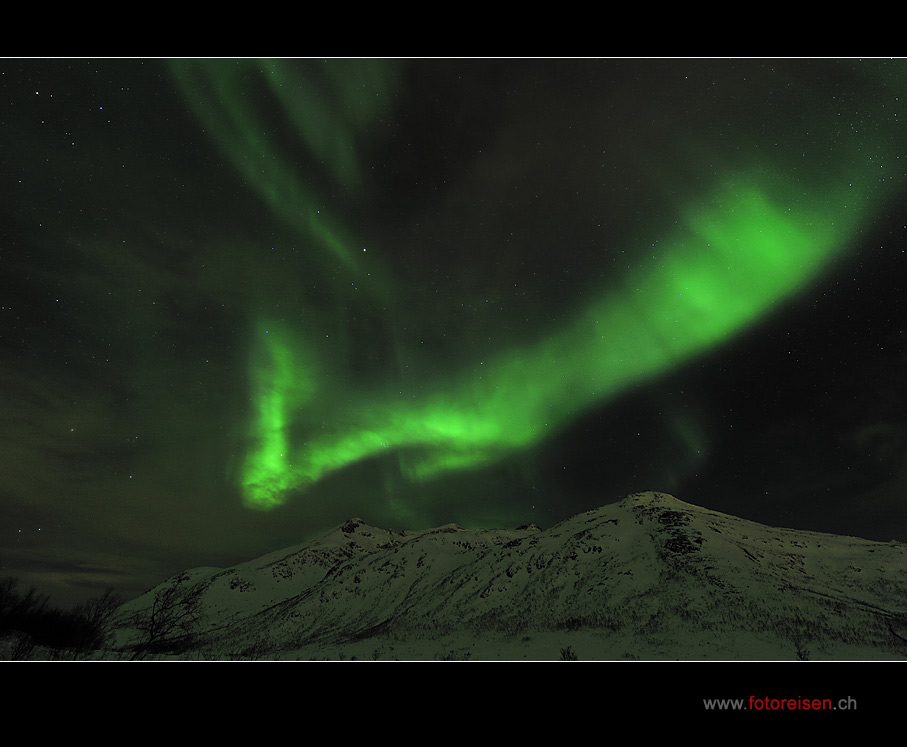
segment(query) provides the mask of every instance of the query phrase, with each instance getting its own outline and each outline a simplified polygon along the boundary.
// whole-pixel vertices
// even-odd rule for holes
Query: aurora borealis
[[[427,480],[448,469],[474,468],[506,453],[531,446],[590,406],[618,395],[622,389],[665,372],[693,355],[716,346],[760,317],[776,300],[783,300],[822,270],[853,231],[843,204],[828,201],[825,215],[801,211],[796,218],[756,187],[739,191],[729,188],[714,199],[715,206],[700,208],[666,241],[665,258],[635,273],[623,289],[613,294],[605,292],[555,333],[535,343],[490,356],[480,378],[449,379],[440,394],[412,404],[386,406],[379,400],[356,408],[363,414],[342,433],[316,437],[300,448],[287,441],[293,417],[302,414],[319,392],[305,359],[293,361],[293,350],[303,346],[272,333],[267,339],[268,358],[254,373],[267,379],[257,392],[259,447],[249,456],[243,480],[248,505],[269,507],[334,470],[389,449],[418,449],[422,452],[406,467],[409,477]]]
[[[69,597],[111,585],[136,593],[168,574],[196,565],[225,565],[303,540],[356,515],[373,524],[405,528],[452,522],[477,526],[550,524],[636,490],[661,489],[690,502],[764,522],[874,537],[907,539],[903,324],[907,64],[899,60],[75,60],[4,60],[4,217],[2,325],[3,374],[2,557],[7,572]]]

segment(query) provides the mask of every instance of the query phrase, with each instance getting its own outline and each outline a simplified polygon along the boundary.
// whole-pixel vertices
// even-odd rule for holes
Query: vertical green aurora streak
[[[847,152],[818,184],[807,185],[766,164],[739,169],[698,199],[677,207],[677,224],[659,238],[660,254],[647,266],[638,265],[617,286],[603,287],[598,298],[578,311],[562,328],[522,347],[501,351],[492,359],[464,363],[459,373],[429,384],[421,395],[392,401],[381,392],[350,392],[305,352],[310,346],[292,330],[260,326],[251,368],[255,414],[240,482],[247,507],[272,509],[332,473],[360,461],[393,450],[399,455],[402,470],[411,481],[427,480],[451,470],[476,468],[535,444],[568,424],[583,412],[732,338],[827,270],[893,194],[894,183],[879,184],[878,161]],[[221,128],[217,137],[251,179],[264,163],[267,178],[257,183],[265,200],[323,251],[352,266],[352,245],[335,229],[299,218],[314,201],[291,171],[275,168],[279,161],[257,135],[253,113],[222,80],[215,98],[225,104],[234,132]],[[327,124],[336,120],[325,114],[320,128],[307,130],[313,148],[326,149]],[[356,164],[345,158],[333,171],[352,181]],[[187,71],[180,74],[195,101],[200,87]],[[278,69],[272,63],[262,68],[273,85]],[[294,119],[306,123],[305,112],[295,111]]]

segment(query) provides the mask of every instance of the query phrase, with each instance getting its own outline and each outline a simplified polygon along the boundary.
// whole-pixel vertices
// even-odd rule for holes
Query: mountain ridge
[[[442,646],[474,658],[551,658],[568,641],[587,658],[801,658],[905,658],[903,632],[907,626],[907,548],[903,545],[763,525],[682,501],[666,493],[648,491],[578,514],[545,530],[532,526],[515,529],[469,529],[453,524],[422,530],[395,531],[373,527],[357,517],[316,539],[227,569],[194,569],[164,583],[123,607],[118,642],[121,647],[137,646],[136,620],[163,589],[180,589],[198,603],[198,623],[190,649],[206,657],[337,658],[367,649],[420,659]]]

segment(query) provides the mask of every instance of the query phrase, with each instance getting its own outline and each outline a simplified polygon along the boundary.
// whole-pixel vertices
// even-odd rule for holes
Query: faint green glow
[[[309,431],[294,444],[287,438],[287,420],[293,413],[304,422],[309,388],[290,394],[279,383],[294,381],[292,373],[306,370],[302,362],[289,360],[292,353],[273,340],[267,340],[276,364],[259,407],[260,450],[252,459],[254,476],[245,480],[247,505],[268,508],[343,467],[391,450],[398,450],[404,474],[413,481],[427,480],[448,471],[477,467],[539,442],[591,406],[608,400],[631,386],[657,376],[739,332],[821,273],[848,242],[864,217],[848,191],[826,196],[810,210],[785,200],[783,189],[771,194],[757,174],[722,185],[707,202],[685,210],[675,230],[660,240],[661,250],[648,267],[640,267],[624,279],[622,287],[609,288],[557,332],[525,347],[502,351],[496,358],[474,365],[434,387],[434,393],[401,404],[379,397],[353,402],[349,395],[325,394],[347,418]]]
[[[321,211],[322,203],[310,184],[326,179],[346,192],[359,186],[359,172],[355,155],[355,135],[389,104],[393,80],[390,66],[380,61],[297,61],[241,60],[174,60],[169,64],[185,99],[205,129],[214,138],[233,165],[274,214],[312,242],[312,248],[341,260],[348,270],[355,269],[355,255],[343,228]],[[293,157],[280,146],[283,123],[268,121],[261,116],[263,91],[269,92],[289,121],[291,138],[311,156],[308,167],[299,168]]]

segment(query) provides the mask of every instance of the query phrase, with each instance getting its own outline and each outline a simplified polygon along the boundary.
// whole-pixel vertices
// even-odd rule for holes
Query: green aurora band
[[[248,455],[242,479],[247,506],[264,509],[280,505],[292,494],[353,463],[392,450],[400,450],[402,467],[409,480],[424,481],[450,470],[480,467],[519,449],[532,446],[586,410],[729,339],[815,278],[842,250],[862,222],[851,189],[822,200],[822,208],[811,211],[774,199],[752,179],[739,179],[718,192],[710,203],[685,213],[683,226],[666,239],[665,259],[628,277],[622,290],[605,292],[558,332],[523,348],[507,350],[481,365],[482,376],[475,375],[476,366],[444,383],[434,394],[406,404],[375,402],[347,408],[358,417],[330,433],[309,434],[303,444],[290,444],[289,428],[319,393],[300,383],[308,364],[296,355],[300,343],[289,337],[269,334],[264,366],[258,366],[258,417],[255,433],[259,447]]]
[[[677,223],[658,240],[659,251],[647,266],[637,265],[615,286],[603,287],[597,299],[576,311],[568,323],[532,342],[465,365],[456,373],[407,398],[347,388],[313,346],[296,330],[268,321],[257,326],[250,366],[253,412],[240,482],[245,505],[257,509],[273,509],[331,474],[363,460],[394,452],[404,476],[413,481],[428,481],[450,471],[478,468],[541,442],[585,412],[733,338],[830,269],[897,190],[892,179],[880,179],[878,168],[893,154],[879,147],[873,157],[858,154],[859,142],[837,154],[833,178],[809,185],[768,164],[739,169],[729,179],[718,182],[702,200],[676,206]],[[352,243],[336,228],[315,220],[315,198],[270,149],[252,107],[241,95],[236,69],[175,62],[175,72],[196,112],[272,209],[327,255],[341,261],[353,278],[357,274]],[[334,137],[342,105],[332,112],[302,108],[298,98],[280,98],[313,150],[333,163],[332,174],[343,184],[355,183],[355,163]],[[280,80],[292,75],[278,62],[258,67],[276,95],[281,96]],[[899,140],[900,132],[875,133],[880,143]],[[377,293],[392,293],[392,282],[376,282]],[[360,125],[376,112],[361,111],[356,121]],[[369,80],[372,88],[388,82],[380,76]]]

